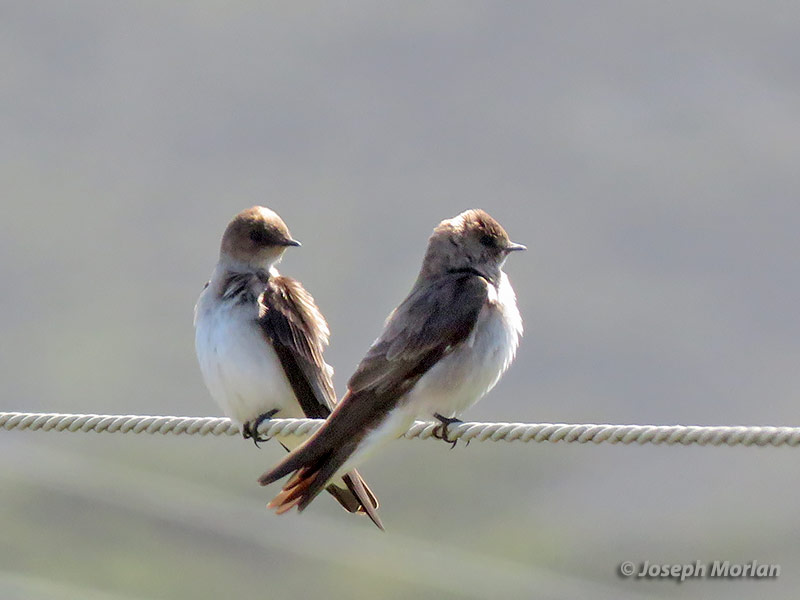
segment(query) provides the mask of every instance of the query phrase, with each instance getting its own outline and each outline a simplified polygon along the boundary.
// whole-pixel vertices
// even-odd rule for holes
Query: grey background
[[[346,3],[166,2],[6,2],[0,9],[0,333],[0,410],[217,415],[196,368],[191,318],[194,301],[214,265],[221,231],[234,212],[261,203],[279,212],[304,246],[287,254],[281,270],[304,281],[329,319],[334,341],[328,353],[339,391],[389,313],[410,288],[432,226],[470,207],[484,207],[531,251],[507,262],[527,329],[516,363],[495,390],[465,416],[470,420],[797,425],[800,349],[798,261],[800,126],[800,6],[790,2]],[[254,479],[282,455],[274,442],[259,451],[241,440],[12,432],[0,434],[0,594],[4,598],[213,598],[217,597],[436,598],[484,597],[607,598],[795,598],[799,577],[796,450],[479,444],[450,451],[443,444],[400,440],[362,469],[381,499],[386,535],[322,497],[302,515],[276,517],[263,508],[276,489],[261,490]],[[633,582],[615,576],[619,561],[686,562],[718,560],[780,562],[783,574],[773,581]]]

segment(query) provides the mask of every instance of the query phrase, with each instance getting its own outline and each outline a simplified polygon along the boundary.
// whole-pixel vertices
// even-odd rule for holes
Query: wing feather
[[[350,380],[348,392],[334,410],[331,416],[314,435],[258,480],[264,486],[294,471],[302,472],[301,480],[314,479],[304,493],[300,508],[305,507],[326,484],[328,480],[356,449],[362,438],[394,408],[402,398],[432,366],[468,339],[488,298],[488,281],[473,274],[453,273],[415,288],[388,319],[382,334],[374,343]]]
[[[277,353],[291,386],[304,413],[308,418],[327,418],[336,401],[329,366],[324,362],[323,353],[329,337],[329,330],[326,322],[311,296],[298,281],[283,276],[271,277],[259,299],[259,323],[262,332]]]
[[[336,403],[335,393],[331,379],[332,369],[324,362],[323,353],[329,339],[329,330],[326,322],[311,296],[298,281],[282,276],[271,276],[258,299],[259,307],[258,323],[263,334],[275,350],[297,399],[305,415],[309,418],[327,418]],[[354,470],[343,477],[346,488],[331,484],[326,488],[348,512],[366,513],[379,528],[384,529],[377,514],[378,500],[358,472]]]
[[[402,390],[404,394],[436,362],[451,352],[453,348],[468,338],[488,297],[488,282],[481,277],[470,274],[459,273],[447,275],[415,289],[391,315],[381,335],[373,344],[349,381],[348,386],[352,394],[368,390],[384,392],[391,390]]]

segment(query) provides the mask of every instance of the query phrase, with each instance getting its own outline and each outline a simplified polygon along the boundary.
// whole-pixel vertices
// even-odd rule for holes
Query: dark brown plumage
[[[327,339],[327,329],[324,318],[317,308],[312,297],[298,281],[284,276],[270,276],[266,281],[263,292],[258,299],[260,309],[258,322],[264,335],[273,347],[304,414],[309,418],[326,419],[331,413],[330,407],[337,403],[329,371],[323,359],[323,340]],[[379,505],[376,497],[363,480],[358,471],[354,470],[342,477],[348,489],[344,489],[332,484],[325,488],[350,512],[361,512],[367,514],[377,527],[384,528],[376,511]]]
[[[380,429],[380,440],[398,434],[407,416],[402,411],[412,389],[437,364],[452,355],[462,356],[443,379],[444,386],[457,385],[464,374],[461,366],[469,361],[472,334],[482,314],[493,323],[488,329],[507,345],[504,349],[494,349],[494,341],[483,341],[484,353],[509,357],[498,361],[497,375],[488,377],[485,389],[475,391],[477,398],[494,384],[513,357],[521,325],[515,304],[508,318],[498,303],[498,289],[504,276],[501,267],[508,253],[525,247],[510,241],[504,229],[483,210],[471,210],[438,224],[431,236],[419,275],[409,295],[389,317],[381,335],[371,347],[348,383],[348,391],[320,429],[258,480],[263,486],[294,473],[269,506],[282,514],[295,506],[302,511],[341,469],[349,467],[349,459],[364,446],[374,444],[368,436]],[[395,411],[403,417],[385,430],[381,428]],[[513,303],[513,292],[506,282],[504,292]]]
[[[418,288],[392,313],[381,336],[371,348],[348,383],[348,391],[327,421],[308,442],[299,447],[259,480],[262,485],[266,485],[296,470],[301,469],[283,490],[292,492],[270,506],[277,508],[296,500],[301,510],[307,506],[355,450],[365,435],[393,409],[401,399],[431,367],[467,339],[487,298],[487,281],[479,275],[459,272],[445,275],[432,282],[432,287]]]

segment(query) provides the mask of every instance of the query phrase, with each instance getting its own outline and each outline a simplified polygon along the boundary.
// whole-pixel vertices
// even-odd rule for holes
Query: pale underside
[[[436,412],[445,417],[455,417],[460,415],[493,388],[513,361],[522,331],[522,322],[516,303],[514,292],[507,277],[503,272],[497,289],[488,285],[489,295],[479,314],[473,330],[467,339],[430,369],[398,403],[382,422],[366,436],[354,453],[336,473],[341,474],[359,465],[381,447],[403,434],[415,420],[432,420]]]

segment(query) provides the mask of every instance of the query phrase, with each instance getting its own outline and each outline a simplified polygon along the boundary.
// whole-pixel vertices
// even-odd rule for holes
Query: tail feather
[[[349,513],[363,513],[364,510],[359,499],[352,491],[349,487],[343,487],[336,484],[332,483],[326,487],[326,491],[331,494],[342,507]]]
[[[379,529],[384,530],[381,520],[377,513],[379,503],[376,496],[368,486],[359,473],[355,469],[341,477],[346,487],[341,487],[341,484],[331,483],[325,487],[326,491],[331,494],[344,509],[351,513],[366,514]],[[281,492],[268,504],[268,508],[275,509],[277,514],[282,514],[300,503],[304,498],[302,491],[306,491],[316,477],[309,477],[310,473],[303,474],[309,469],[300,466],[284,486]],[[267,475],[271,475],[284,463],[280,463],[277,467],[259,478],[260,485],[266,485],[284,475],[279,475],[272,479],[267,479]],[[289,454],[283,462],[287,461],[293,454]],[[294,493],[297,488],[301,489],[299,494]],[[314,497],[320,492],[316,491]]]
[[[298,470],[307,465],[315,463],[325,458],[330,451],[324,444],[312,443],[316,436],[314,436],[291,452],[273,468],[260,476],[258,481],[261,486],[266,486],[289,474]],[[290,481],[294,481],[294,476]]]
[[[296,504],[303,500],[307,491],[314,482],[314,479],[299,479],[295,485],[283,488],[280,494],[282,497],[280,506],[282,507],[288,504]]]
[[[267,507],[275,509],[279,515],[296,506],[300,512],[324,489],[329,486],[329,482],[351,454],[356,447],[348,445],[348,447],[335,449],[322,453],[320,457],[303,462],[288,471],[296,471],[280,492]],[[366,487],[358,474],[355,472],[346,474],[348,488],[359,500],[360,504],[376,525],[382,529],[382,525],[374,509],[378,507],[373,495],[366,492]],[[279,466],[262,476],[259,481],[263,486],[282,477],[284,463],[291,462],[285,459]],[[302,456],[305,448],[301,446],[286,458],[291,459],[295,453]]]
[[[341,487],[341,484],[332,483],[326,487],[326,491],[330,493],[348,512],[368,515],[375,525],[383,529],[382,523],[377,514],[379,503],[375,495],[357,471],[353,470],[341,477],[346,487]],[[288,482],[285,487],[289,486]]]
[[[345,483],[355,496],[359,498],[360,503],[363,510],[368,505],[375,509],[379,508],[379,502],[376,496],[368,486],[366,482],[357,470],[354,469],[342,477]]]
[[[320,428],[302,444],[292,451],[272,469],[263,474],[259,479],[260,485],[265,486],[301,468],[324,463],[339,457],[343,458],[337,468],[355,451],[359,443],[369,429],[373,427],[383,416],[380,412],[370,411],[365,412],[361,406],[369,406],[368,399],[354,396],[348,392]]]
[[[281,514],[295,506],[301,511],[324,489],[330,489],[330,481],[341,469],[356,450],[367,432],[383,415],[379,412],[362,410],[360,401],[356,403],[349,392],[336,407],[331,415],[311,437],[295,449],[269,471],[265,472],[258,480],[261,485],[265,486],[293,473],[290,479],[269,506]],[[362,508],[379,528],[384,529],[376,513],[377,501],[356,471],[351,471],[343,477],[349,492],[357,498]],[[340,486],[337,492],[330,492],[338,499],[344,491]],[[346,503],[339,501],[343,506],[347,507]]]
[[[273,501],[268,504],[268,508],[274,508],[277,514],[282,514],[288,511],[299,503],[301,499],[300,497],[289,499],[288,497],[291,492],[284,492],[282,491]],[[275,503],[279,501],[279,504]]]
[[[357,471],[354,470],[344,476],[343,479],[353,495],[359,499],[360,506],[358,512],[362,514],[366,514],[379,529],[385,531],[382,522],[377,513],[379,505],[377,498]]]
[[[350,452],[335,452],[325,461],[319,463],[313,467],[303,469],[298,473],[300,481],[293,489],[293,494],[301,499],[298,505],[298,510],[302,512],[310,503],[324,488],[329,480],[333,477],[349,456]]]

